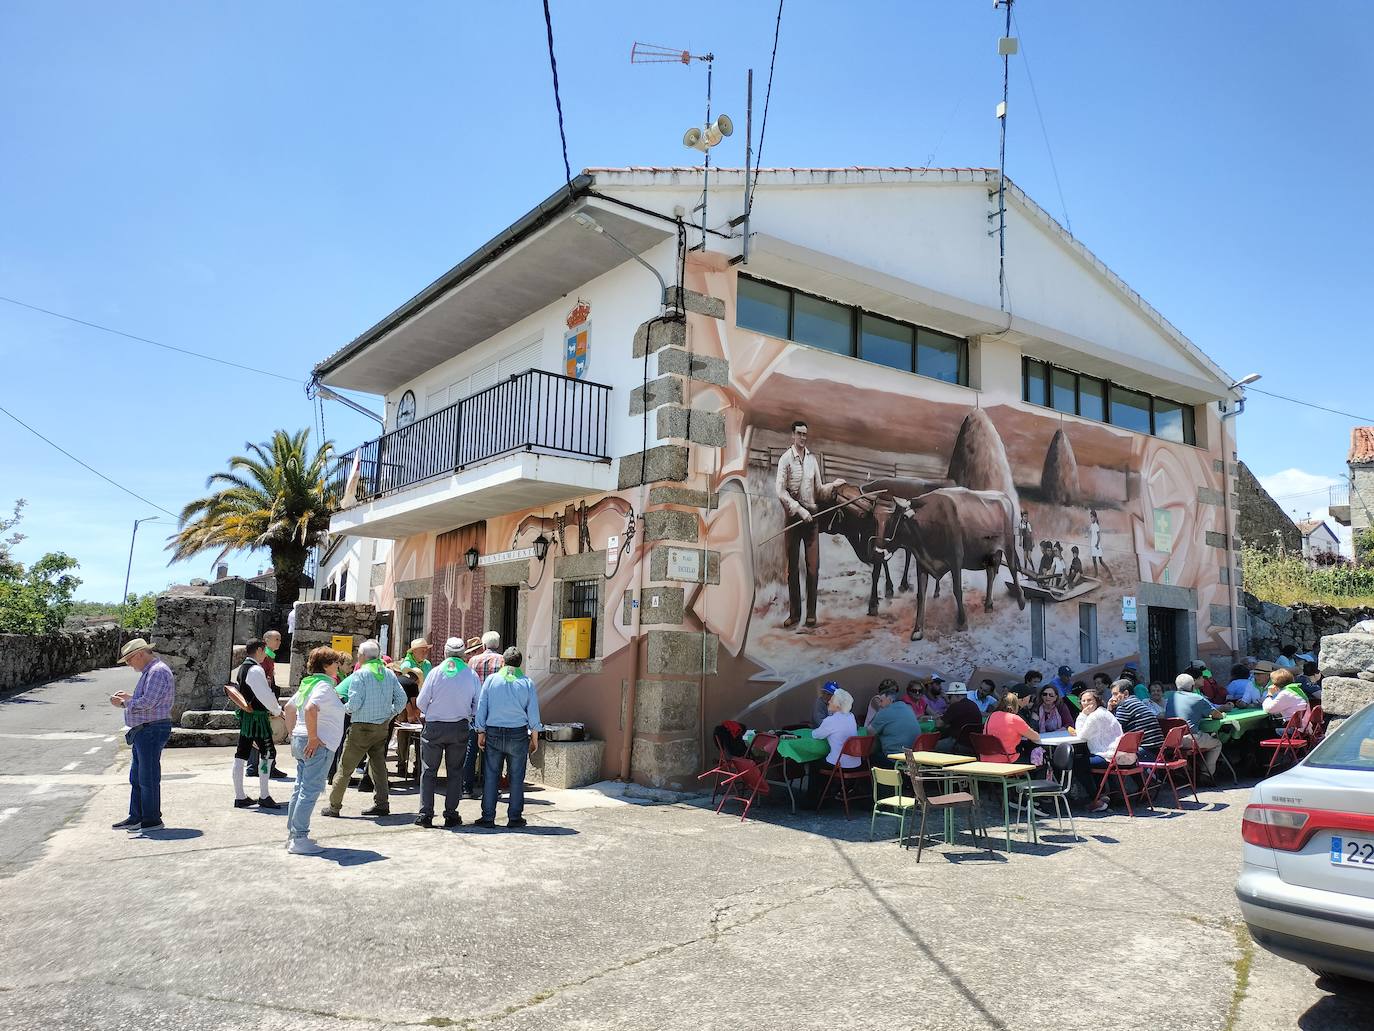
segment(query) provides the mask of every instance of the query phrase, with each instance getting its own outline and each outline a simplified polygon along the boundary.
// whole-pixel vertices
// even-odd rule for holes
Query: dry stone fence
[[[296,607],[296,625],[291,656],[290,685],[296,687],[304,674],[305,664],[309,651],[316,647],[330,645],[335,636],[352,636],[353,654],[362,641],[375,635],[377,631],[377,612],[373,605],[338,602],[301,602]]]
[[[1374,634],[1356,632],[1330,635],[1322,638],[1319,659],[1322,678],[1322,708],[1334,723],[1348,717],[1365,705],[1374,702]]]
[[[176,691],[172,714],[173,722],[179,722],[185,711],[221,709],[228,704],[223,688],[229,673],[233,643],[234,601],[228,598],[174,593],[159,595],[156,601],[156,615],[151,644],[172,670],[176,681]]]

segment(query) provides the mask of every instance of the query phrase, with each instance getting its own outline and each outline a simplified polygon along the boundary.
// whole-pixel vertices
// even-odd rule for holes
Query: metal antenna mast
[[[1005,236],[1005,182],[1006,130],[1009,83],[1009,57],[1017,52],[1017,41],[1012,35],[1012,7],[1015,0],[994,0],[994,7],[1004,7],[1006,14],[1004,36],[998,40],[998,52],[1003,61],[1002,99],[996,110],[1000,128],[997,209],[994,214],[997,220],[996,234],[998,238],[999,255],[998,260],[999,303],[1002,312],[1008,311],[1005,269],[1006,241]]]

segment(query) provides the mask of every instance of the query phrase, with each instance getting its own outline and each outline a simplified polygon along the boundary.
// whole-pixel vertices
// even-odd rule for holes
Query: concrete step
[[[236,747],[238,739],[238,729],[228,730],[217,729],[209,730],[183,728],[173,728],[168,747]]]
[[[237,731],[238,727],[235,710],[229,710],[193,711],[184,712],[181,719],[181,728],[196,730],[232,730]]]

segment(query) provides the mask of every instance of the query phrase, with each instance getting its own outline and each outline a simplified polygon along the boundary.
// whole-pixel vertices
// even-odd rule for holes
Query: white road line
[[[0,810],[0,823],[2,823],[11,816],[19,812],[20,810],[17,806]]]
[[[31,740],[96,740],[102,738],[103,734],[82,732],[48,732],[47,733],[25,734],[0,733],[0,739]]]
[[[116,739],[116,735],[111,735],[104,738],[104,743],[113,743]]]
[[[74,761],[64,766],[60,772],[69,772],[76,769],[80,765],[80,761]]]
[[[31,791],[30,795],[38,795],[45,794],[53,788],[53,782],[46,782],[40,783]]]
[[[90,748],[83,754],[89,755],[96,754],[101,750],[99,745]]]

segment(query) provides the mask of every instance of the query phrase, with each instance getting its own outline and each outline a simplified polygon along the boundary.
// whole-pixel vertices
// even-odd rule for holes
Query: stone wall
[[[1323,674],[1322,687],[1322,709],[1333,722],[1345,719],[1364,706],[1374,701],[1374,634],[1360,633],[1335,634],[1321,638],[1320,668]]]
[[[1288,555],[1302,555],[1302,537],[1294,522],[1260,484],[1243,462],[1238,464],[1235,486],[1238,502],[1237,533],[1245,544],[1270,552],[1278,551],[1280,543]]]
[[[334,635],[348,635],[353,637],[354,655],[361,641],[376,635],[377,615],[375,607],[369,604],[338,602],[300,602],[296,608],[296,629],[290,667],[290,688],[298,685],[304,673],[305,662],[310,650],[316,647],[330,645]]]
[[[0,691],[22,687],[114,665],[122,642],[145,635],[149,632],[128,627],[122,630],[112,624],[44,635],[24,635],[0,634]]]
[[[1284,646],[1295,645],[1300,652],[1312,651],[1325,636],[1345,633],[1360,620],[1374,618],[1374,609],[1361,607],[1339,608],[1330,606],[1301,604],[1288,607],[1260,601],[1245,591],[1240,594],[1249,622],[1250,654],[1260,659],[1273,660]]]
[[[151,644],[173,671],[176,681],[176,693],[172,714],[173,721],[178,723],[184,711],[222,709],[228,704],[223,688],[230,678],[232,660],[234,603],[233,599],[200,595],[164,593],[156,599],[156,620],[152,633]]]

